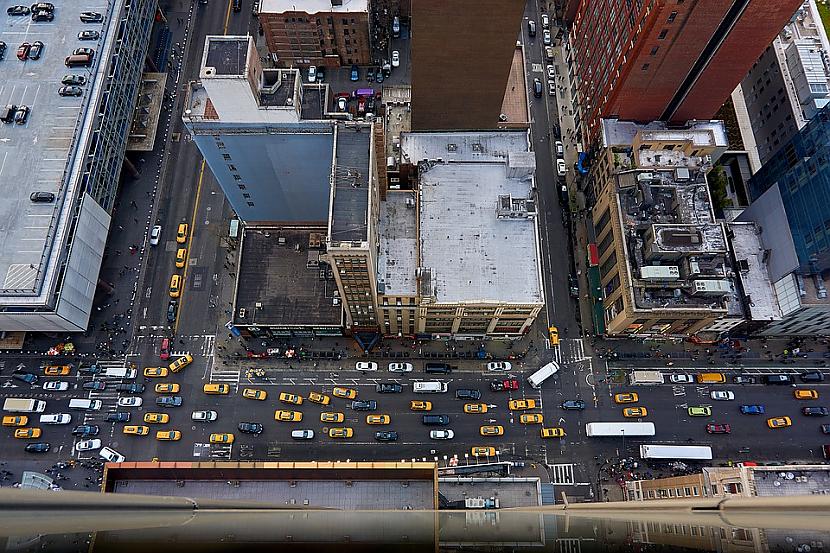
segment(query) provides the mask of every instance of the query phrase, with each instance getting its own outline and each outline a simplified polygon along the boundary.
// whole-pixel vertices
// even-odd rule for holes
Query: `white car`
[[[711,399],[715,400],[726,401],[734,400],[735,398],[733,391],[720,391],[712,391],[710,394]]]
[[[670,374],[670,382],[677,384],[690,384],[694,382],[693,376],[686,374]]]
[[[108,462],[116,463],[120,463],[126,460],[125,456],[112,449],[108,447],[103,447],[99,452],[99,456]]]
[[[549,80],[554,80],[556,76],[556,68],[554,65],[550,64],[551,65],[547,65],[547,75]]]
[[[43,390],[56,391],[63,391],[68,390],[69,386],[69,382],[63,381],[51,381],[43,383]]]
[[[400,65],[400,56],[399,51],[396,50],[392,52],[391,61],[392,68],[393,67],[399,67]]]
[[[315,83],[317,79],[317,75],[316,66],[311,66],[309,67],[308,74],[308,82],[311,83]]]
[[[454,431],[449,429],[445,430],[434,430],[430,431],[430,439],[440,440],[451,439],[454,437]]]
[[[377,368],[377,363],[373,362],[356,362],[355,369],[359,371],[376,371],[378,367]]]
[[[75,451],[85,451],[99,449],[101,448],[102,443],[100,439],[90,439],[88,440],[79,441],[75,446]]]
[[[506,371],[510,371],[512,367],[511,363],[506,361],[502,362],[491,362],[487,363],[487,371],[497,371],[501,372]]]
[[[56,414],[48,414],[40,415],[39,420],[41,424],[67,424],[71,423],[72,419],[71,414],[63,413]]]
[[[564,160],[562,159],[557,159],[556,163],[557,175],[560,176],[565,176],[566,172],[566,165]]]
[[[413,365],[410,363],[389,363],[388,368],[389,372],[409,372],[413,371]]]
[[[198,411],[193,411],[191,418],[193,421],[210,422],[215,421],[218,417],[218,412],[211,410],[200,410]]]
[[[117,400],[117,405],[121,407],[140,407],[143,403],[143,399],[140,397],[136,397],[133,396],[129,397],[122,397]]]
[[[162,227],[159,225],[155,225],[151,230],[149,242],[151,246],[156,246],[159,244]]]

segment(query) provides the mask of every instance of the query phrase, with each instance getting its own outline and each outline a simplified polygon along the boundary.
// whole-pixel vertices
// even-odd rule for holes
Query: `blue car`
[[[350,80],[353,81],[358,81],[359,79],[359,69],[357,65],[353,65],[351,69]]]
[[[765,409],[763,405],[743,405],[739,408],[742,414],[756,415],[760,415],[765,413]]]

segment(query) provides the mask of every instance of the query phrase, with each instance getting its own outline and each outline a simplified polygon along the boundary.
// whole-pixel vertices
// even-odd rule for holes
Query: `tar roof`
[[[248,37],[237,37],[229,38],[212,36],[208,38],[208,46],[206,56],[204,62],[204,67],[211,67],[215,68],[215,74],[220,75],[242,75],[246,66],[249,40]]]
[[[92,9],[106,13],[106,3],[89,4],[78,0],[68,0],[56,8],[52,22],[33,22],[30,16],[7,17],[0,38],[9,48],[0,66],[0,105],[28,106],[30,111],[26,124],[0,123],[0,226],[3,235],[0,244],[0,288],[5,294],[40,293],[38,279],[43,278],[48,256],[56,252],[52,243],[63,235],[76,191],[71,174],[74,150],[82,146],[84,116],[88,105],[100,93],[94,68],[67,69],[63,61],[75,48],[88,47],[95,51],[95,68],[104,58],[104,43],[113,37],[107,37],[108,23],[82,23],[79,18],[80,12]],[[62,97],[58,95],[62,77],[68,74],[83,76],[87,81],[81,97]],[[15,47],[23,42],[33,43],[41,40],[45,45],[40,59],[21,61],[15,58]],[[54,203],[32,203],[29,196],[34,192],[50,192],[58,196]],[[101,39],[80,41],[76,37],[83,30],[99,30]]]
[[[345,241],[364,241],[368,239],[369,175],[369,159],[371,139],[371,127],[367,125],[354,125],[338,124],[336,138],[336,155],[334,173],[334,196],[332,202],[332,211],[330,223],[331,233],[330,239],[334,242]]]

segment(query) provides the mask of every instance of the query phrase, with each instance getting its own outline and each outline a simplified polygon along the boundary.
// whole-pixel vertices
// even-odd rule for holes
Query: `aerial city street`
[[[173,0],[95,3],[63,0],[7,8],[7,23],[0,32],[0,180],[5,237],[0,243],[0,394],[3,400],[0,486],[19,486],[25,470],[51,475],[53,488],[99,491],[105,463],[251,461],[432,462],[440,474],[533,476],[574,501],[641,499],[637,481],[699,473],[703,467],[823,464],[830,456],[830,110],[829,8],[816,0],[754,1],[746,10],[696,9],[697,2],[620,3],[582,0],[451,2],[408,0]]]

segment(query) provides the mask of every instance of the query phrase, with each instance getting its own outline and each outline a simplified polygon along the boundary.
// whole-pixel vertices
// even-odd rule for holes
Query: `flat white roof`
[[[348,13],[361,12],[368,12],[368,0],[343,0],[341,5],[332,5],[331,0],[262,0],[260,7],[260,13],[304,12],[310,14],[322,12]]]

